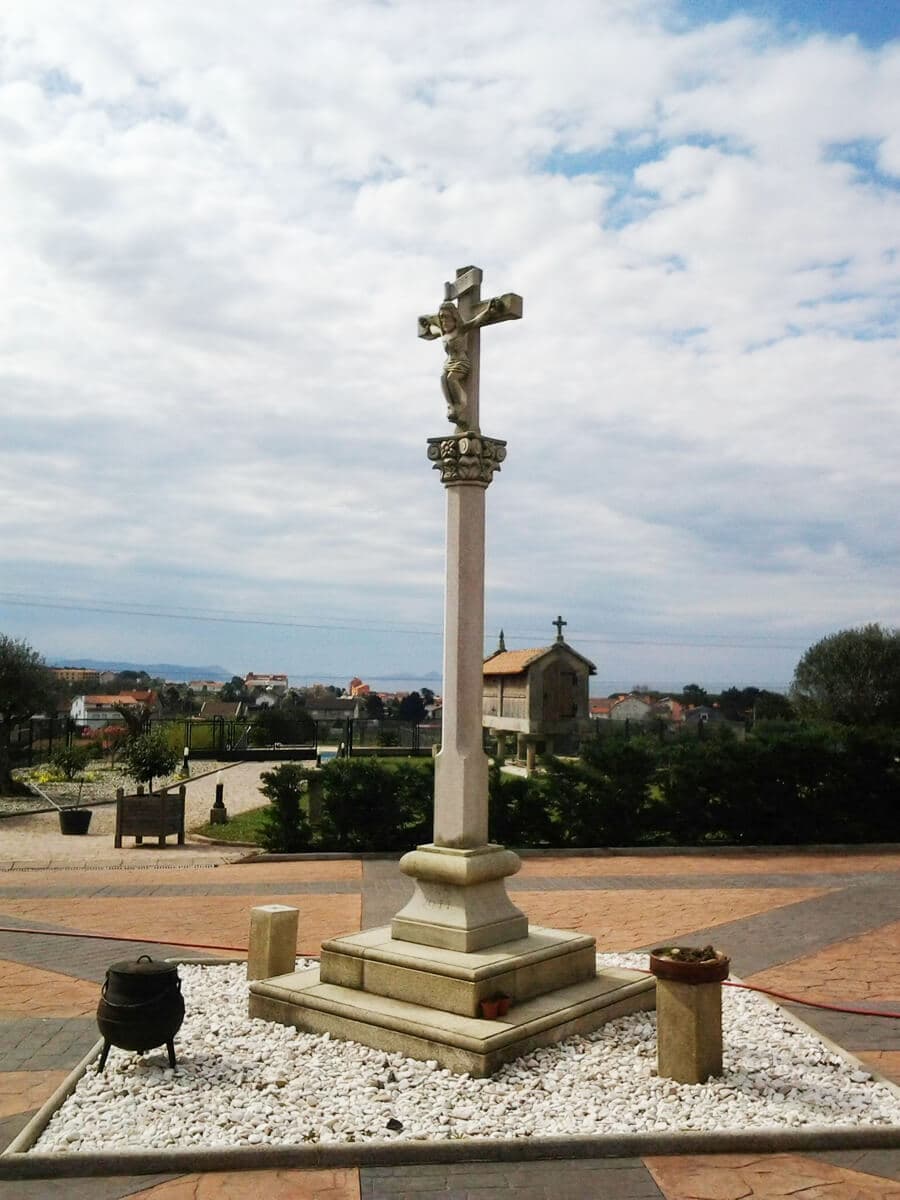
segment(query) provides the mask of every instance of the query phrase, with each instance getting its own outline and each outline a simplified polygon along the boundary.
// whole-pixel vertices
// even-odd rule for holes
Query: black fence
[[[51,718],[35,717],[11,729],[10,762],[12,767],[28,767],[49,760],[53,753],[70,745],[77,736],[76,728],[68,717],[55,717]]]
[[[430,753],[432,746],[440,742],[440,723],[417,724],[391,719],[376,719],[303,722],[282,728],[279,740],[273,741],[265,727],[250,719],[239,720],[159,717],[150,719],[145,726],[146,731],[161,733],[172,747],[180,753],[186,748],[191,759],[217,759],[223,761],[246,759],[274,760],[315,758],[320,752],[345,754],[383,751],[388,752]],[[79,726],[67,716],[49,718],[36,717],[13,728],[11,739],[11,766],[29,767],[48,761],[56,751],[74,744],[95,745],[100,753],[108,753],[116,740],[111,737],[111,727],[92,729]],[[112,729],[124,730],[120,722],[111,722]]]

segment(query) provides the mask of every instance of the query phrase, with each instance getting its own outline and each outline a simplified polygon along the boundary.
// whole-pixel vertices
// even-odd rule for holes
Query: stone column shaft
[[[435,845],[459,848],[475,848],[488,842],[488,820],[487,803],[488,762],[483,750],[482,715],[484,617],[483,612],[485,520],[485,487],[476,483],[447,486],[447,525],[442,748],[436,759],[434,833]]]

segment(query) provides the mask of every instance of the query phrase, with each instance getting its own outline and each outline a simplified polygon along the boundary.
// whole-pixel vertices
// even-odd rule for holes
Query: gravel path
[[[94,807],[89,833],[84,836],[65,836],[60,833],[57,812],[8,817],[0,819],[0,866],[18,866],[79,865],[98,862],[128,864],[168,861],[172,864],[198,859],[207,860],[233,861],[247,853],[239,848],[216,847],[195,841],[179,848],[172,837],[164,850],[147,841],[140,847],[134,846],[131,838],[125,839],[125,845],[119,850],[114,848],[115,805],[107,804]],[[221,775],[226,809],[233,814],[257,807],[264,802],[259,790],[259,777],[263,771],[271,769],[272,763],[221,764]],[[215,787],[218,775],[214,773],[186,780],[186,830],[206,822],[215,798]]]
[[[302,1142],[475,1137],[499,1138],[588,1134],[900,1125],[900,1096],[895,1088],[876,1082],[784,1016],[772,1003],[750,992],[723,988],[724,1075],[703,1085],[681,1085],[656,1075],[656,1013],[640,1013],[611,1022],[594,1033],[534,1052],[501,1069],[492,1079],[474,1079],[422,1062],[247,1017],[246,967],[239,964],[219,967],[180,967],[188,1016],[176,1040],[177,1070],[169,1070],[164,1048],[141,1057],[114,1049],[102,1076],[90,1069],[36,1144],[35,1150],[64,1152],[97,1150],[298,1144]],[[598,964],[646,967],[646,955],[598,955]]]

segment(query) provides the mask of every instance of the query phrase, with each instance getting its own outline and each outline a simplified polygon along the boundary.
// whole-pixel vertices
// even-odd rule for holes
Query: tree
[[[708,699],[708,692],[696,683],[692,683],[685,686],[682,693],[682,700],[687,704],[697,706],[705,704]]]
[[[424,704],[427,706],[433,705],[435,701],[435,694],[432,689],[425,687],[421,687],[420,692]]]
[[[27,642],[0,635],[0,792],[12,789],[10,750],[13,726],[53,702],[55,694],[55,679],[43,659]]]
[[[365,713],[367,718],[380,719],[384,717],[385,710],[383,701],[377,693],[367,693],[364,698]]]
[[[262,738],[261,744],[267,745],[278,742],[296,745],[309,745],[315,741],[316,729],[315,722],[308,712],[305,704],[296,693],[289,693],[278,703],[271,707],[265,707],[259,712],[255,727],[259,732],[258,737]]]
[[[824,638],[808,649],[796,667],[790,697],[801,715],[849,725],[900,725],[900,630],[882,628],[877,622],[860,628],[844,630]]]
[[[126,703],[116,705],[117,711],[121,717],[128,731],[129,737],[138,737],[146,728],[152,711],[149,705],[142,703]]]
[[[414,691],[403,697],[399,704],[398,715],[401,720],[417,724],[425,719],[425,705],[419,691]]]
[[[233,676],[231,680],[223,685],[220,694],[220,698],[224,701],[233,703],[246,701],[249,696],[248,690],[242,677],[238,676]]]
[[[126,743],[121,756],[122,762],[126,773],[140,783],[148,783],[151,794],[153,778],[166,776],[173,771],[180,758],[179,752],[169,745],[163,734],[157,733],[145,733],[129,739]]]

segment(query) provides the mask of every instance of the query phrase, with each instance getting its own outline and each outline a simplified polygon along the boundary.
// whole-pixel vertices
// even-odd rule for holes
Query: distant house
[[[502,632],[497,651],[485,660],[483,667],[483,726],[494,733],[505,748],[508,734],[515,736],[517,757],[525,758],[529,744],[539,753],[566,753],[575,751],[581,738],[590,731],[589,677],[597,672],[595,665],[565,642],[560,633],[555,642],[548,646],[519,650],[506,650]]]
[[[70,718],[78,727],[92,730],[102,728],[109,724],[121,723],[121,708],[144,708],[152,712],[159,707],[157,694],[151,690],[137,690],[127,693],[80,695],[73,700],[69,712]]]
[[[684,716],[685,723],[689,725],[694,725],[711,722],[716,723],[725,722],[726,718],[722,711],[717,707],[705,705],[699,705],[694,707],[687,709]]]
[[[647,699],[634,695],[627,695],[614,701],[609,711],[609,719],[619,721],[642,721],[651,715],[651,704]]]
[[[98,685],[100,681],[100,675],[98,670],[79,667],[64,666],[66,667],[54,667],[50,668],[55,678],[62,683],[77,683],[85,685]]]
[[[683,723],[685,709],[682,703],[669,697],[651,703],[650,716],[676,724]]]
[[[364,715],[365,703],[363,696],[353,697],[338,697],[330,695],[315,700],[307,699],[306,709],[310,717],[317,721],[326,721],[334,723],[346,720],[358,720]]]
[[[251,672],[246,675],[244,679],[245,686],[250,694],[253,704],[258,707],[272,707],[287,692],[289,685],[288,675],[284,674],[256,674]]]
[[[591,719],[598,720],[608,720],[612,706],[615,702],[615,698],[591,698],[589,701],[589,711]]]
[[[191,680],[186,685],[189,692],[193,694],[204,694],[217,695],[225,685],[225,681],[207,680]]]
[[[355,676],[349,683],[348,690],[350,697],[363,696],[369,695],[371,691],[370,686]]]

